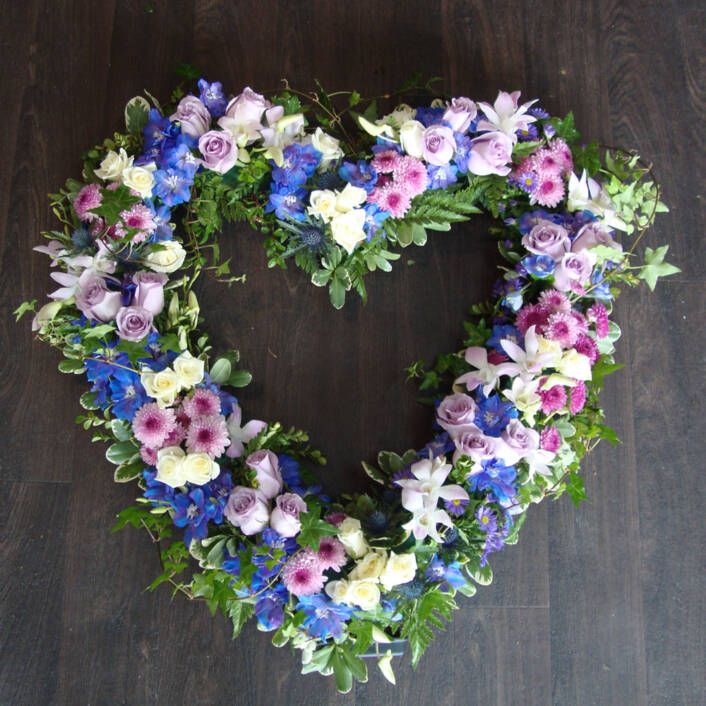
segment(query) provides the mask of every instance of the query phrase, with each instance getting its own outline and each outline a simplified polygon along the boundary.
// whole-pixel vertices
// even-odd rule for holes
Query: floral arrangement
[[[118,482],[137,480],[137,503],[120,513],[118,525],[145,529],[157,544],[162,571],[150,588],[164,584],[232,620],[235,637],[250,617],[273,636],[273,644],[301,650],[303,671],[334,675],[340,692],[367,678],[366,655],[374,654],[385,677],[394,682],[391,642],[400,638],[409,644],[414,665],[456,607],[455,594],[470,596],[492,579],[489,556],[515,541],[530,504],[567,492],[577,504],[585,496],[578,462],[601,438],[616,443],[616,434],[604,423],[598,395],[605,376],[621,367],[612,356],[621,330],[609,318],[620,287],[644,281],[653,289],[658,278],[679,270],[663,261],[667,248],[644,249],[644,262],[637,261],[636,246],[657,212],[666,210],[649,170],[635,154],[580,143],[572,115],[553,119],[533,101],[520,104],[519,93],[500,92],[493,104],[457,97],[411,107],[403,103],[379,118],[377,100],[363,100],[358,92],[302,93],[289,87],[267,98],[247,88],[229,100],[219,83],[198,82],[198,95],[176,90],[165,107],[149,95],[126,104],[126,129],[84,154],[82,177],[49,198],[60,225],[37,250],[51,257],[56,288],[45,306],[25,302],[16,314],[33,311],[36,336],[62,351],[61,372],[85,375],[92,387],[80,397],[85,412],[76,420],[104,442]],[[424,245],[429,231],[444,230],[482,210],[496,216],[500,250],[506,263],[487,303],[473,306],[460,351],[441,355],[431,367],[420,361],[409,368],[435,413],[429,443],[420,450],[380,453],[375,464],[363,464],[374,486],[362,496],[329,498],[310,468],[325,461],[304,432],[244,417],[233,390],[250,382],[235,351],[214,357],[192,287],[201,271],[234,282],[216,242],[223,220],[245,220],[262,233],[270,266],[297,265],[341,307],[352,288],[365,298],[364,275],[375,270],[389,271],[401,248]],[[630,249],[618,235],[634,237]]]

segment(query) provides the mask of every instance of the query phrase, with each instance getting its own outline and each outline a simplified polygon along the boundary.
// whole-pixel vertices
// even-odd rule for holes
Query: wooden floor
[[[0,460],[0,703],[16,705],[142,704],[177,705],[431,704],[692,705],[704,704],[704,385],[704,241],[705,7],[699,0],[556,2],[389,0],[228,1],[4,0],[0,4],[1,125],[0,133],[0,364],[3,431]],[[83,382],[56,372],[57,355],[32,339],[28,324],[15,326],[10,313],[23,299],[43,299],[50,285],[47,258],[31,252],[41,230],[54,227],[45,196],[78,172],[81,151],[121,127],[123,102],[144,88],[164,98],[178,81],[172,70],[181,62],[193,64],[232,93],[249,84],[260,91],[277,88],[281,77],[306,90],[317,76],[330,89],[356,87],[365,94],[383,94],[417,70],[443,77],[449,92],[491,101],[498,89],[519,89],[556,115],[572,109],[585,139],[638,148],[653,163],[671,209],[647,236],[648,245],[670,242],[670,260],[683,268],[650,295],[646,287],[623,296],[617,318],[625,333],[617,353],[627,368],[611,378],[603,397],[609,420],[624,442],[618,449],[600,447],[583,465],[590,501],[576,510],[567,498],[533,509],[519,541],[494,560],[495,583],[467,601],[414,673],[405,659],[393,689],[376,673],[347,697],[338,697],[331,679],[299,676],[298,657],[272,647],[253,627],[233,644],[225,621],[164,591],[142,593],[157,571],[155,548],[133,529],[109,535],[116,513],[133,500],[134,487],[115,485],[101,448],[73,423]],[[489,221],[482,219],[436,236],[425,249],[410,249],[392,274],[373,274],[367,308],[354,301],[337,313],[300,271],[267,271],[259,234],[240,227],[224,231],[222,245],[249,280],[228,291],[208,282],[199,293],[216,345],[239,347],[256,380],[240,400],[252,416],[307,428],[329,457],[327,484],[334,491],[363,489],[366,481],[357,463],[384,448],[400,450],[426,442],[430,415],[414,403],[415,389],[404,383],[403,366],[457,346],[464,311],[488,293],[498,259],[486,231]]]

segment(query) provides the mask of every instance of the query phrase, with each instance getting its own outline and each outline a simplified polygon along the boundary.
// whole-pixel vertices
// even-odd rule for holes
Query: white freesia
[[[404,150],[410,155],[417,158],[421,158],[424,150],[424,142],[423,137],[425,129],[423,124],[416,120],[408,120],[400,127],[400,142]]]
[[[557,359],[556,353],[548,350],[541,353],[535,325],[529,327],[525,334],[525,345],[524,350],[512,340],[503,339],[499,342],[508,356],[515,362],[517,371],[522,378],[529,379],[540,372],[545,368],[552,367]]]
[[[369,548],[362,531],[360,521],[352,517],[346,517],[338,527],[337,535],[349,555],[355,559],[363,557],[367,553]]]
[[[143,259],[143,263],[150,269],[156,272],[167,273],[171,273],[179,269],[182,265],[186,256],[186,252],[180,242],[175,240],[159,241],[160,249],[150,251]]]
[[[568,377],[583,381],[590,380],[592,376],[590,359],[585,355],[578,352],[573,348],[565,351],[561,359],[554,366],[558,372]]]
[[[315,131],[311,136],[311,143],[313,147],[322,153],[322,160],[318,168],[321,171],[325,170],[332,162],[344,156],[343,151],[340,146],[340,141],[332,136],[326,133],[318,126]]]
[[[100,167],[94,171],[94,174],[100,178],[107,181],[114,181],[118,180],[125,169],[132,166],[134,158],[128,156],[124,148],[120,148],[119,152],[109,151],[102,161]]]
[[[413,580],[415,576],[417,568],[416,555],[412,553],[398,554],[392,551],[378,580],[388,592],[392,587],[406,583]]]
[[[349,183],[345,187],[342,191],[336,193],[336,208],[340,213],[345,213],[365,203],[367,197],[367,193],[363,188],[357,187]]]
[[[181,388],[180,380],[175,371],[168,367],[163,370],[155,372],[149,369],[143,369],[141,373],[140,380],[148,395],[156,400],[160,407],[167,407],[174,403]]]
[[[365,233],[363,229],[365,222],[366,215],[364,209],[354,209],[333,218],[330,223],[333,239],[347,251],[350,255],[357,245],[365,239]]]
[[[309,214],[320,217],[325,223],[329,223],[332,218],[339,214],[337,207],[337,194],[331,190],[313,190],[309,198],[310,204],[307,210]]]
[[[534,426],[535,419],[534,418],[541,406],[541,398],[537,393],[539,385],[539,379],[528,380],[519,376],[513,379],[512,387],[502,391],[503,396],[514,404],[517,409],[523,413],[529,426]]]
[[[182,463],[183,476],[185,480],[196,485],[203,485],[216,478],[220,473],[220,467],[208,454],[201,452],[187,454]]]
[[[155,479],[173,488],[179,487],[187,481],[184,472],[184,462],[186,455],[183,449],[179,446],[170,446],[159,450],[157,456],[157,473]]]
[[[625,222],[616,215],[613,203],[608,195],[602,188],[598,182],[588,176],[585,168],[580,179],[573,171],[569,179],[567,199],[567,210],[576,211],[587,210],[601,218],[605,225],[624,231],[628,229]]]
[[[385,549],[377,549],[369,552],[361,559],[356,562],[356,566],[349,574],[349,579],[354,580],[377,580],[384,568],[387,560],[387,555]]]
[[[202,381],[204,377],[204,361],[191,355],[189,351],[185,351],[176,358],[173,363],[173,367],[180,384],[183,389],[189,389],[194,387]]]
[[[155,183],[155,179],[153,173],[156,169],[156,164],[153,162],[142,166],[130,166],[123,169],[121,176],[122,183],[127,187],[135,191],[143,198],[150,198],[152,194],[152,189]]]
[[[376,581],[360,580],[354,580],[350,582],[346,596],[346,602],[353,605],[356,605],[365,611],[371,610],[377,606],[380,600],[380,590]]]

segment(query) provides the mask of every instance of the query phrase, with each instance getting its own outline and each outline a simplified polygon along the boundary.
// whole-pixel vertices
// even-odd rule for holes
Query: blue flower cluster
[[[322,158],[322,154],[311,145],[303,145],[295,143],[286,147],[283,151],[283,164],[279,167],[275,166],[272,173],[273,180],[268,203],[265,209],[268,213],[274,211],[277,217],[283,220],[289,218],[299,221],[303,221],[305,217],[303,197],[308,193],[304,187],[308,178],[312,177]]]

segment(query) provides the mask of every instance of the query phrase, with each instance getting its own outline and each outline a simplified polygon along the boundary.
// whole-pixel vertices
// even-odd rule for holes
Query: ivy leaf
[[[681,272],[679,268],[663,261],[668,249],[669,245],[665,245],[653,250],[648,247],[645,250],[645,265],[642,269],[638,277],[646,282],[652,291],[654,291],[658,278]]]
[[[574,473],[570,473],[566,486],[566,490],[577,508],[582,500],[587,500],[587,497],[584,486],[584,481],[582,477]]]
[[[37,302],[36,298],[30,302],[25,302],[20,305],[13,313],[16,317],[17,322],[25,313],[30,312],[35,312],[35,307]]]
[[[140,202],[139,198],[132,195],[126,186],[120,185],[116,189],[112,190],[104,188],[100,189],[102,200],[100,206],[90,210],[90,212],[102,217],[109,223],[118,223],[122,212],[130,209],[133,204]]]
[[[607,375],[617,371],[625,367],[624,364],[606,362],[601,357],[592,368],[592,382],[599,387],[603,385],[603,378]]]
[[[548,121],[555,128],[557,136],[569,143],[575,142],[580,136],[579,132],[575,129],[573,112],[570,111],[563,120],[559,118],[553,118]]]
[[[317,552],[320,538],[324,536],[331,536],[336,534],[337,530],[333,525],[320,519],[320,508],[316,506],[306,513],[300,514],[299,518],[301,522],[301,529],[296,539],[300,546],[309,546]]]
[[[233,639],[235,639],[240,633],[243,627],[249,618],[254,615],[255,607],[251,604],[244,601],[230,601],[228,608],[228,614],[233,623]]]

